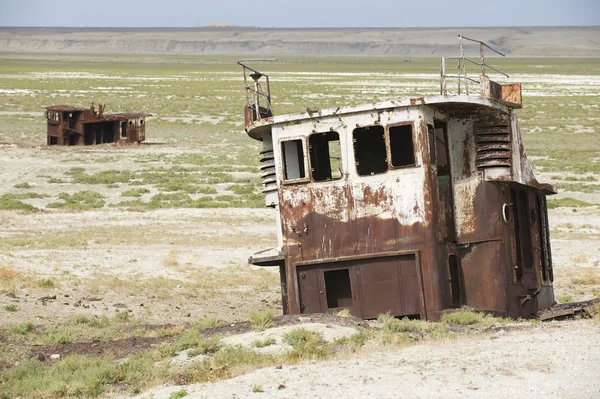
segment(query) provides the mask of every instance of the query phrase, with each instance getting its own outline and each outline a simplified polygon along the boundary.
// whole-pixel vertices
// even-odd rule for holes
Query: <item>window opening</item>
[[[410,125],[393,126],[389,128],[389,134],[391,157],[391,165],[397,167],[415,165],[415,160],[413,138],[413,127],[411,123]]]
[[[314,134],[309,137],[309,148],[311,163],[311,170],[313,181],[339,180],[342,176],[341,149],[339,135],[337,132],[322,133]]]
[[[358,175],[369,175],[385,173],[388,167],[387,162],[385,139],[384,128],[380,126],[369,126],[362,128],[356,128],[353,132],[355,159],[357,171]]]
[[[305,178],[304,154],[302,140],[298,139],[296,140],[289,140],[281,143],[281,147],[283,156],[284,172],[284,180],[290,180]]]
[[[346,307],[352,307],[352,293],[349,269],[340,269],[342,270],[326,271],[324,272],[324,276],[327,301],[327,307],[331,309],[333,308]]]
[[[47,116],[48,121],[57,122],[59,122],[59,114],[56,112],[49,112],[48,111]]]

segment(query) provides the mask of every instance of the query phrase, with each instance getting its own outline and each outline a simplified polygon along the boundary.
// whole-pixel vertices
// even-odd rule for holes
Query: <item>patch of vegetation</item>
[[[363,346],[370,340],[376,337],[376,335],[372,330],[362,329],[349,337],[343,337],[335,340],[335,344],[340,345],[348,345],[354,347],[359,347]]]
[[[486,316],[482,313],[475,312],[465,309],[461,309],[456,311],[443,314],[441,318],[442,322],[455,325],[466,326],[478,324],[482,323]]]
[[[254,193],[256,188],[254,185],[250,184],[247,184],[243,185],[229,185],[228,190],[236,194],[241,195],[246,194],[250,194]]]
[[[147,386],[149,382],[165,371],[164,366],[155,366],[156,359],[146,352],[142,352],[134,355],[122,363],[116,363],[108,359],[81,355],[72,355],[48,366],[36,359],[25,359],[21,364],[6,371],[0,377],[0,397],[45,398],[51,399],[66,398],[95,398],[111,390],[114,385],[127,384],[138,388]]]
[[[0,196],[0,210],[16,210],[33,211],[38,210],[34,206],[24,203],[16,199],[13,194],[4,194]]]
[[[39,285],[40,287],[49,288],[53,288],[55,287],[55,283],[54,282],[52,279],[43,279],[39,281]]]
[[[272,337],[269,338],[253,340],[252,346],[256,348],[261,348],[266,347],[272,345],[276,343],[276,339]]]
[[[379,316],[377,320],[383,325],[382,330],[387,333],[424,333],[433,329],[434,325],[425,321],[410,319],[406,317],[399,319],[394,317],[387,313]]]
[[[201,331],[215,328],[223,324],[214,318],[210,317],[202,317],[197,319],[192,323],[192,327]]]
[[[592,193],[600,190],[600,185],[596,184],[574,183],[557,183],[556,186],[559,190],[562,190],[571,192],[575,192]]]
[[[262,331],[275,326],[274,315],[273,311],[269,309],[262,311],[252,311],[249,316],[250,322],[253,330],[258,331]]]
[[[173,392],[169,395],[169,399],[180,399],[188,395],[188,394],[187,390],[186,390],[182,388],[182,389]]]
[[[70,195],[67,193],[60,193],[58,198],[65,202],[54,202],[46,205],[47,208],[64,208],[82,210],[102,208],[105,205],[104,196],[97,192],[88,190],[83,190]]]
[[[252,389],[252,392],[255,393],[260,393],[264,392],[264,389],[262,385],[254,385]]]
[[[132,172],[125,170],[111,170],[101,171],[91,175],[86,174],[83,168],[79,167],[75,167],[64,173],[71,177],[71,183],[80,184],[104,184],[106,185],[118,183],[128,183],[132,178]]]
[[[33,330],[34,326],[35,325],[31,322],[24,322],[10,328],[10,330],[13,334],[24,335],[28,334]]]
[[[210,382],[232,377],[239,370],[251,370],[272,365],[274,361],[274,357],[269,355],[260,354],[253,350],[246,349],[240,345],[234,346],[225,346],[215,353],[213,357],[194,364],[186,369],[180,377],[181,383],[186,384],[196,382]]]
[[[344,318],[352,318],[353,316],[350,311],[349,309],[345,308],[335,313],[336,316]]]
[[[20,193],[16,194],[14,193],[6,194],[6,196],[17,200],[28,199],[35,199],[46,198],[50,196],[46,194],[37,193],[33,192],[29,192],[27,193]]]
[[[130,313],[127,311],[121,311],[117,313],[116,312],[114,319],[117,322],[121,323],[125,323],[131,321],[132,317]]]
[[[575,199],[570,197],[565,197],[560,199],[555,200],[549,199],[547,202],[547,209],[553,209],[561,207],[571,207],[575,208],[582,207],[594,206],[595,205],[584,201]]]
[[[573,296],[571,295],[564,295],[557,298],[557,302],[561,303],[567,303],[572,302],[573,298]]]
[[[122,192],[121,195],[127,197],[141,197],[142,195],[143,194],[150,193],[150,190],[146,188],[135,188]]]
[[[22,182],[24,183],[19,183],[14,185],[13,187],[19,189],[29,189],[33,187],[32,185],[31,185],[27,182]]]
[[[11,304],[4,306],[4,310],[10,312],[17,312],[19,310],[19,306],[14,304]]]
[[[600,278],[598,278],[598,273],[597,269],[593,268],[586,268],[583,276],[576,278],[571,279],[571,283],[577,285],[593,285],[600,284]]]
[[[305,327],[298,327],[284,334],[282,338],[284,343],[291,345],[293,350],[287,355],[293,359],[303,360],[312,359],[324,359],[328,357],[327,343],[323,338],[322,333],[304,328]]]

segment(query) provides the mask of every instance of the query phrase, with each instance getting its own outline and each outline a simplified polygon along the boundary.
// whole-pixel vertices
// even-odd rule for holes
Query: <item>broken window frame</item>
[[[376,124],[358,127],[352,130],[353,154],[356,172],[359,177],[384,174],[390,171],[404,169],[419,167],[418,157],[418,153],[416,145],[417,137],[416,138],[417,132],[415,121],[410,120],[391,124],[384,126]],[[383,172],[368,174],[363,174],[359,173],[355,148],[355,139],[354,132],[358,129],[370,128],[371,127],[382,127],[384,130],[384,141],[385,145],[387,169]],[[392,164],[392,155],[390,133],[390,128],[398,127],[401,126],[411,126],[412,134],[413,156],[413,164],[401,165],[396,166]]]
[[[385,130],[386,134],[386,151],[388,151],[387,157],[388,161],[388,170],[396,170],[400,169],[413,168],[418,166],[417,162],[416,137],[415,121],[405,121],[401,122],[392,124],[386,126]],[[413,153],[413,163],[409,164],[401,165],[396,166],[392,164],[392,143],[390,133],[390,128],[400,127],[402,126],[410,126],[411,128],[412,147]]]
[[[60,123],[60,113],[56,111],[47,111],[46,114],[46,118],[48,122],[56,124]]]
[[[353,157],[355,166],[355,170],[358,176],[365,177],[379,175],[387,173],[390,169],[389,165],[390,165],[389,159],[390,155],[389,148],[389,138],[387,134],[387,128],[381,125],[377,124],[372,125],[358,126],[352,130],[352,143]],[[383,137],[385,154],[385,158],[386,170],[376,173],[374,172],[366,174],[359,171],[359,167],[360,163],[357,157],[356,144],[355,132],[360,129],[365,129],[374,128],[374,127],[383,129]]]
[[[343,150],[342,141],[342,136],[339,132],[334,130],[322,132],[313,132],[307,136],[308,157],[310,177],[311,181],[316,183],[337,181],[342,179],[344,175],[345,167],[342,154]],[[330,170],[331,178],[327,179],[315,179],[314,177],[313,154],[312,150],[311,139],[313,136],[324,135],[332,134],[333,133],[337,134],[337,140],[339,142],[340,148],[340,156],[339,160],[340,172],[340,177],[334,177],[333,170]],[[336,140],[328,140],[328,152],[329,150],[329,142]],[[331,152],[329,152],[330,163],[331,166]]]
[[[283,184],[290,184],[305,183],[310,181],[310,176],[308,167],[309,163],[307,149],[306,136],[295,136],[293,137],[288,137],[282,138],[278,140],[278,149],[280,153],[281,171],[281,180]],[[283,145],[287,142],[292,141],[300,141],[303,153],[302,155],[303,169],[298,169],[303,171],[303,176],[296,178],[289,179],[287,176],[286,160],[285,151]]]

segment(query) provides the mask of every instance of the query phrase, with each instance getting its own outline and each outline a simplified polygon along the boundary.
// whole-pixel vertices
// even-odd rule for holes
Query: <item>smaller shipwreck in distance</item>
[[[248,60],[241,60],[246,91],[245,130],[250,137],[262,142],[261,167],[266,204],[276,210],[278,247],[260,252],[249,258],[250,264],[280,268],[283,312],[296,314],[330,312],[348,309],[355,316],[369,320],[383,313],[435,321],[447,310],[464,306],[506,317],[528,317],[555,304],[546,196],[557,192],[553,186],[537,182],[526,156],[515,111],[522,107],[521,84],[497,84],[486,75],[487,69],[508,76],[485,63],[484,48],[497,52],[481,41],[460,37],[460,57],[441,59],[440,95],[384,101],[373,104],[340,107],[311,112],[274,116],[272,109],[269,76],[247,66]],[[469,60],[463,52],[463,39],[480,44],[480,61]],[[466,75],[466,64],[474,64],[482,70],[477,80]],[[446,74],[446,62],[458,60],[458,74]],[[458,92],[449,95],[446,85],[451,79]]]
[[[108,114],[104,113],[105,106],[99,104],[99,110],[95,111],[93,103],[89,109],[62,105],[46,107],[47,129],[47,145],[71,146],[76,145],[90,145],[112,143],[139,143],[145,140],[145,119],[151,114],[141,113],[118,113]]]

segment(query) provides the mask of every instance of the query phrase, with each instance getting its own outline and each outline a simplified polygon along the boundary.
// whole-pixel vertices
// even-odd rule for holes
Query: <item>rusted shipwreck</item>
[[[536,181],[526,156],[514,110],[522,107],[520,84],[497,84],[486,76],[487,65],[482,52],[487,45],[480,41],[481,61],[474,61],[464,56],[461,37],[461,52],[458,75],[445,74],[447,58],[442,59],[440,95],[276,116],[272,112],[269,76],[247,66],[248,60],[242,60],[247,98],[245,110],[246,134],[262,143],[261,166],[266,205],[276,210],[278,248],[262,251],[248,259],[254,265],[280,267],[283,313],[318,313],[349,309],[354,316],[369,319],[384,313],[436,321],[447,310],[464,306],[506,317],[528,317],[555,304],[546,196],[556,192],[553,186]],[[466,63],[476,64],[482,68],[478,80],[466,76]],[[457,91],[451,95],[447,89],[449,80]]]
[[[103,104],[96,112],[93,103],[89,109],[69,106],[52,106],[46,108],[47,130],[47,145],[54,145],[68,146],[77,145],[90,145],[110,143],[138,143],[145,140],[145,119],[151,114],[141,113],[121,113],[105,114]]]

